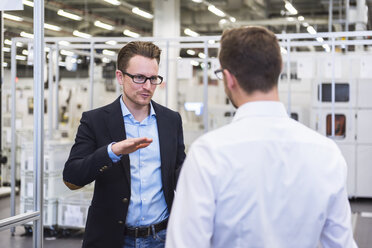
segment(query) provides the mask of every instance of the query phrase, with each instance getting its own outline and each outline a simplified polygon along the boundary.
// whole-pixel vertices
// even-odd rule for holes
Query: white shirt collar
[[[261,117],[268,116],[273,117],[271,116],[284,117],[288,117],[288,115],[284,106],[282,102],[276,101],[255,101],[253,102],[248,102],[242,105],[238,108],[234,117],[232,121],[234,122],[246,117],[261,116]]]
[[[120,98],[120,102],[122,113],[123,118],[125,116],[133,115],[132,114],[127,107],[123,101],[122,96]],[[156,116],[156,114],[153,107],[152,103],[150,101],[150,116]]]

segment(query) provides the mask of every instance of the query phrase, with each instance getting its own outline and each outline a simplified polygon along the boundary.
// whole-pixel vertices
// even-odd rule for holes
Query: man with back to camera
[[[219,57],[221,68],[214,73],[224,81],[225,91],[234,106],[238,108],[231,124],[206,134],[193,143],[183,166],[170,219],[166,244],[166,248],[214,247],[219,248],[236,247],[273,248],[315,248],[320,243],[324,247],[356,247],[351,230],[351,212],[345,188],[347,170],[345,161],[340,151],[334,142],[288,117],[284,105],[278,101],[278,80],[282,66],[282,61],[279,44],[275,35],[267,29],[260,27],[229,29],[222,34]]]
[[[84,236],[83,247],[88,248],[120,248],[124,247],[153,248],[164,247],[167,223],[174,196],[174,192],[181,167],[185,157],[181,116],[179,114],[150,100],[158,84],[162,83],[162,78],[158,73],[161,50],[155,45],[149,42],[137,42],[129,43],[122,48],[118,55],[116,75],[117,81],[123,88],[123,95],[109,105],[83,113],[77,133],[76,138],[63,172],[63,178],[66,185],[73,190],[95,181],[94,195],[89,209]]]

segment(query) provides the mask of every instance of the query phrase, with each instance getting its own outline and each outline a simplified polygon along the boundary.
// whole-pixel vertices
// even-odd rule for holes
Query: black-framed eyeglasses
[[[139,84],[143,84],[148,80],[150,80],[150,83],[154,85],[158,85],[162,83],[163,79],[163,77],[158,75],[156,76],[147,77],[143,75],[139,74],[133,75],[124,71],[119,70],[122,72],[122,73],[130,77],[134,83]]]
[[[225,69],[220,68],[222,69],[218,69],[214,71],[215,74],[218,79],[223,80],[223,70]]]

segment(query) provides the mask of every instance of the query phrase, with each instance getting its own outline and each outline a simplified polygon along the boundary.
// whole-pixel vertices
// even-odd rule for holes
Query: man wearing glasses
[[[161,84],[163,79],[158,73],[161,50],[155,45],[149,42],[130,42],[121,49],[118,55],[116,77],[118,82],[123,88],[123,93],[119,98],[109,105],[83,113],[74,144],[64,169],[63,176],[66,185],[73,190],[95,181],[94,194],[87,218],[83,247],[118,248],[136,247],[151,248],[164,247],[167,223],[174,196],[174,192],[181,167],[185,157],[182,124],[180,114],[158,104],[151,100],[157,85]]]
[[[222,69],[216,71],[216,75],[223,80],[226,94],[237,109],[235,116],[230,124],[206,134],[193,143],[183,166],[177,188],[177,192],[168,227],[166,248],[231,248],[300,248],[331,247],[355,248],[351,224],[351,212],[345,188],[347,170],[345,161],[337,145],[331,140],[306,127],[288,116],[284,105],[279,101],[278,90],[278,79],[281,72],[282,62],[280,47],[276,36],[270,31],[261,27],[248,27],[227,30],[222,34],[219,58]]]

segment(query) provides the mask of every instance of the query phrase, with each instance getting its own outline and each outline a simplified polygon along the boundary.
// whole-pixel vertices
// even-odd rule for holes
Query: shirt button
[[[127,203],[128,201],[128,199],[127,198],[123,198],[122,201],[123,203]]]

